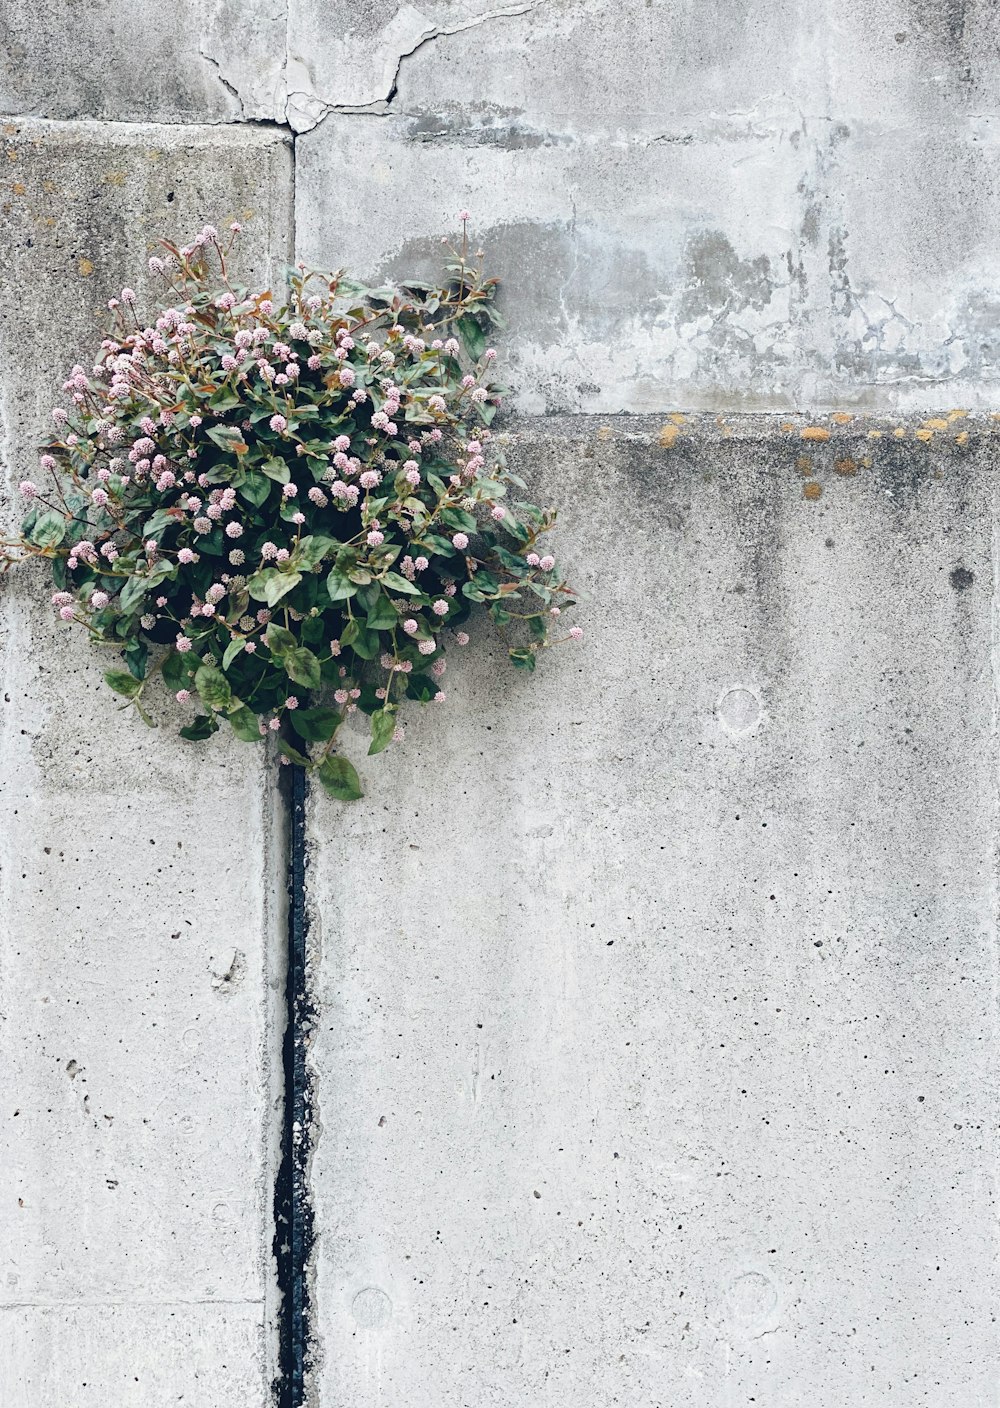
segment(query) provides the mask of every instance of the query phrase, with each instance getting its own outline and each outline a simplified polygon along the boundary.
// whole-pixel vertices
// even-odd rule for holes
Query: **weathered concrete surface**
[[[0,1059],[4,1073],[0,1237],[0,1403],[25,1408],[152,1408],[180,1402],[234,1408],[265,1405],[275,1364],[271,1207],[280,1115],[281,948],[279,807],[258,751],[225,746],[195,750],[175,736],[180,708],[163,709],[157,734],[117,709],[100,676],[107,663],[76,633],[53,623],[42,573],[24,567],[0,580]],[[149,241],[160,234],[189,235],[209,217],[255,213],[246,235],[247,268],[264,278],[287,262],[292,161],[282,135],[259,130],[186,129],[22,122],[5,129],[0,334],[4,479],[14,482],[35,471],[35,454],[69,364],[97,346],[99,310],[125,277],[141,290]]]
[[[280,0],[264,4],[221,0],[205,6],[190,0],[69,7],[55,0],[3,0],[4,44],[0,53],[0,113],[63,119],[178,123],[229,122],[244,119],[283,120],[286,16]]]
[[[619,1404],[631,1408],[994,1406],[998,1379],[995,1160],[997,1033],[996,426],[987,418],[934,426],[822,421],[830,440],[803,439],[804,422],[706,417],[702,422],[551,420],[524,424],[515,454],[543,496],[563,505],[558,541],[581,591],[585,642],[556,649],[529,679],[510,670],[500,651],[471,650],[447,672],[447,705],[411,715],[404,746],[363,764],[369,794],[349,810],[312,799],[313,971],[319,1009],[312,1050],[320,1116],[313,1170],[319,1243],[315,1271],[318,1341],[313,1404],[473,1408]]]
[[[301,0],[291,30],[310,49],[313,86],[299,76],[293,123],[318,126],[299,141],[299,251],[310,263],[344,263],[365,274],[433,272],[440,262],[439,238],[466,206],[491,268],[504,278],[516,406],[524,412],[819,407],[921,408],[942,403],[991,407],[997,394],[996,295],[1000,264],[992,234],[999,216],[996,13],[970,4],[926,5],[907,0],[692,5],[626,0],[413,7],[306,6]],[[337,108],[366,103],[377,116],[344,115]]]

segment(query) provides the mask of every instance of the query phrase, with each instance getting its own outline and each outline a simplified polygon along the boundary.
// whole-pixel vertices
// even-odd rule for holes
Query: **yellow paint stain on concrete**
[[[883,434],[882,430],[873,430],[868,433],[868,439],[878,440],[882,438]]]
[[[5,153],[6,159],[10,162],[16,162],[19,158],[19,154],[14,148],[8,148]]]
[[[796,469],[803,475],[810,478],[814,473],[813,462],[808,456],[799,456],[796,461]]]
[[[936,417],[929,418],[923,422],[924,427],[932,431],[942,431],[947,429],[949,422],[945,419]]]
[[[871,468],[873,463],[871,456],[863,456],[860,461],[861,466],[865,468]]]
[[[833,412],[830,418],[835,424],[841,425],[845,425],[851,422],[853,418],[851,414],[844,412]]]
[[[683,413],[679,412],[675,412],[668,415],[668,419],[676,425],[679,426],[685,424],[687,420],[687,416]]]
[[[26,188],[22,182],[16,182],[12,184],[11,189],[14,194],[20,196],[24,196],[26,193]]]
[[[658,443],[661,448],[668,449],[673,447],[679,435],[679,428],[677,424],[667,422],[661,429],[658,438]]]
[[[3,130],[4,135],[10,136],[17,135],[19,128],[14,124],[8,123],[4,125]]]
[[[795,427],[794,423],[788,421],[781,423],[780,429],[784,432],[788,433],[794,431]]]
[[[928,443],[933,440],[934,432],[932,429],[921,428],[915,431],[915,437],[923,443]]]
[[[612,434],[611,427],[605,425],[598,428],[596,436],[599,441],[606,441],[610,439]]]
[[[821,442],[829,440],[830,436],[830,431],[823,427],[809,426],[803,428],[800,432],[800,437],[805,440]]]
[[[813,480],[803,484],[803,497],[808,500],[815,501],[821,497],[822,493],[822,485]]]
[[[856,461],[849,457],[842,457],[834,460],[834,471],[844,476],[851,476],[856,474],[858,469],[858,465]]]
[[[905,427],[897,427],[893,432],[894,437],[898,439],[902,439],[906,437],[907,431]]]
[[[964,446],[969,440],[969,431],[963,431],[956,435],[955,440],[958,445]]]
[[[93,272],[95,267],[92,261],[85,257],[81,257],[78,261],[78,271],[81,276],[86,277],[90,276]]]
[[[58,194],[58,188],[55,182],[49,179],[43,180],[42,187],[43,191],[47,194]]]
[[[952,423],[957,420],[967,417],[968,413],[967,409],[953,409],[948,413],[947,418],[948,423]]]
[[[115,187],[121,187],[125,185],[126,177],[126,173],[121,170],[112,170],[105,175],[104,180],[105,184]]]

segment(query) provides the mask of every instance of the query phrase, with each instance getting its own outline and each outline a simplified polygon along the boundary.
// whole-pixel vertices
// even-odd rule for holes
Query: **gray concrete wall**
[[[267,1403],[275,1362],[271,1211],[278,1140],[282,970],[280,811],[262,757],[234,742],[196,755],[178,737],[168,710],[156,738],[116,706],[100,676],[108,662],[53,619],[43,574],[30,567],[0,581],[0,1062],[4,1094],[0,1263],[0,1402],[6,1408],[153,1408],[178,1403],[235,1408]],[[246,253],[255,275],[264,278],[287,262],[292,161],[284,135],[259,129],[38,122],[26,119],[8,124],[0,144],[5,241],[0,253],[3,462],[9,480],[24,477],[70,364],[92,347],[99,310],[125,277],[142,289],[148,243],[162,232],[185,233],[210,215],[256,211]]]
[[[754,418],[688,423],[668,450],[658,422],[571,419],[521,425],[513,453],[541,492],[564,503],[560,534],[584,600],[585,644],[554,651],[532,679],[515,674],[499,650],[465,655],[447,671],[448,706],[413,719],[399,755],[369,760],[367,800],[348,814],[313,800],[314,972],[320,1007],[313,1052],[322,1122],[316,1136],[318,1404],[694,1408],[996,1404],[997,1392],[995,1170],[997,831],[995,648],[996,435],[991,421],[960,422],[929,445],[864,422],[837,427],[820,447]]]
[[[1000,18],[986,0],[695,4],[682,0],[457,0],[68,6],[0,0],[6,42],[0,62],[0,454],[7,483],[22,478],[67,364],[92,344],[100,307],[125,278],[140,290],[150,242],[237,217],[247,223],[247,276],[276,280],[289,256],[366,275],[431,272],[463,206],[502,286],[513,451],[540,492],[563,507],[558,544],[583,592],[584,641],[524,680],[487,646],[449,668],[448,706],[410,720],[405,745],[365,765],[369,795],[349,812],[316,798],[310,811],[315,1205],[312,1408],[695,1406],[986,1408],[997,1401],[993,1190],[996,1064],[995,446]],[[0,1028],[6,1078],[0,1268],[0,1406],[266,1405],[276,1361],[271,1202],[278,1125],[283,845],[271,773],[238,748],[191,750],[165,729],[135,768],[132,719],[109,704],[87,646],[55,627],[28,571],[0,585]]]

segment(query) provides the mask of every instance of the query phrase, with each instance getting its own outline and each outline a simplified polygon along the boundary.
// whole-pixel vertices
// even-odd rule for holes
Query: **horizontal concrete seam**
[[[94,1309],[117,1308],[135,1309],[184,1307],[196,1305],[225,1307],[229,1306],[262,1307],[265,1303],[263,1298],[243,1299],[232,1299],[207,1297],[197,1298],[175,1298],[167,1300],[130,1298],[99,1299],[46,1299],[11,1301],[0,1301],[0,1311],[27,1309]]]
[[[229,121],[202,118],[195,122],[173,121],[165,119],[131,121],[88,117],[56,118],[29,113],[15,114],[0,113],[0,124],[50,128],[57,131],[71,129],[100,131],[106,129],[146,135],[161,128],[172,133],[183,132],[189,135],[207,134],[220,132],[258,134],[273,132],[280,135],[283,141],[294,142],[296,134],[288,124],[272,119],[243,118]]]

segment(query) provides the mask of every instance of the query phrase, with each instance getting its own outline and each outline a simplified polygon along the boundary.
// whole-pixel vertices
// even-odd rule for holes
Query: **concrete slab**
[[[516,1408],[595,1403],[642,1408],[920,1404],[993,1405],[1000,1357],[996,1331],[997,1253],[992,1197],[996,1118],[997,780],[995,659],[997,430],[989,418],[928,425],[706,417],[697,421],[554,419],[521,424],[512,457],[561,512],[558,544],[580,589],[585,642],[556,649],[531,679],[512,672],[499,649],[472,648],[447,670],[445,706],[410,715],[404,745],[364,764],[367,798],[346,809],[314,796],[310,813],[317,1122],[313,1174],[319,1239],[314,1278],[318,1348],[312,1403]]]
[[[910,410],[948,403],[989,409],[996,394],[995,360],[987,351],[999,265],[990,232],[998,222],[996,60],[982,20],[960,5],[950,24],[926,6],[780,3],[705,7],[598,0],[566,6],[543,3],[342,9],[343,24],[330,26],[329,9],[299,2],[293,27],[311,57],[288,112],[299,130],[298,249],[305,261],[324,267],[346,263],[364,276],[434,274],[440,266],[440,235],[454,231],[459,208],[473,211],[473,236],[502,280],[514,404],[521,413],[667,411],[677,406],[720,410],[850,406]]]
[[[225,0],[206,6],[183,0],[153,5],[134,3],[67,8],[53,0],[5,0],[4,15],[5,40],[0,57],[0,114],[60,119],[179,123],[230,122],[251,119],[284,121],[285,4]]]
[[[176,737],[179,710],[163,709],[156,734],[119,710],[99,678],[107,663],[80,635],[53,622],[43,575],[32,566],[4,575],[0,591],[0,1002],[5,1099],[3,1141],[5,1203],[0,1222],[0,1313],[5,1325],[0,1400],[39,1406],[200,1401],[235,1408],[266,1404],[275,1365],[272,1203],[281,1093],[282,892],[280,807],[260,753],[233,745],[197,750]],[[99,343],[98,310],[124,280],[143,290],[148,243],[157,235],[187,236],[207,219],[248,213],[245,268],[264,278],[287,261],[292,161],[282,134],[253,129],[142,127],[20,122],[5,131],[4,249],[0,252],[3,458],[6,486],[29,474],[68,366]]]

